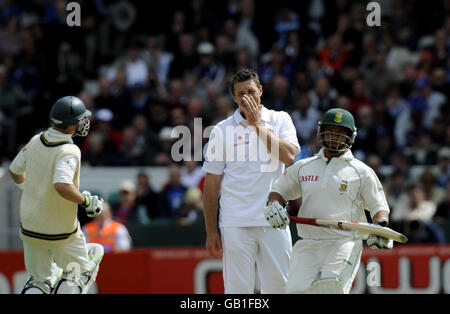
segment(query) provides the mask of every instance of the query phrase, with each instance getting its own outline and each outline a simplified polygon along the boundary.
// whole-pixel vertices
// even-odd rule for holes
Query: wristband
[[[85,201],[82,205],[82,206],[87,207],[90,205],[90,198],[86,195],[84,195],[85,199]]]
[[[378,221],[374,223],[378,225],[379,225],[383,227],[386,227],[388,224],[388,219],[385,217],[382,218]]]

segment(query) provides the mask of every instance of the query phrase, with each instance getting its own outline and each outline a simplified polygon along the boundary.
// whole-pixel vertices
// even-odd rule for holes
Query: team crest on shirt
[[[343,192],[347,192],[348,185],[348,181],[346,180],[342,180],[341,184],[340,185],[339,191]]]
[[[337,123],[341,123],[342,121],[343,116],[343,112],[337,112],[334,118],[334,121]]]

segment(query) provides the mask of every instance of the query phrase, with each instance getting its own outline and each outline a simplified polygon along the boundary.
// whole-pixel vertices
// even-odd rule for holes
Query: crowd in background
[[[161,192],[140,191],[144,177],[120,187],[119,199],[113,207],[114,218],[125,222],[131,216],[146,224],[159,217],[174,217],[185,223],[195,221],[199,212],[202,184],[201,162],[174,163],[170,152],[175,139],[171,138],[172,127],[183,125],[194,131],[194,118],[201,118],[203,128],[213,125],[231,115],[235,109],[229,90],[229,79],[239,70],[250,67],[257,70],[264,90],[262,101],[266,108],[290,112],[302,149],[296,160],[311,156],[319,150],[316,134],[317,124],[325,110],[335,107],[348,109],[355,117],[359,132],[352,152],[375,170],[384,185],[390,206],[393,225],[410,236],[411,242],[444,242],[445,237],[439,224],[450,221],[450,36],[450,0],[428,2],[416,0],[381,0],[381,26],[368,27],[366,1],[338,0],[280,1],[224,0],[217,1],[193,0],[165,2],[112,0],[79,1],[82,10],[81,27],[67,26],[66,0],[2,0],[0,5],[0,160],[10,160],[34,132],[48,127],[48,112],[55,100],[63,95],[77,95],[93,113],[90,135],[86,139],[76,138],[81,150],[85,166],[169,166],[170,180]],[[125,197],[133,189],[134,199]]]

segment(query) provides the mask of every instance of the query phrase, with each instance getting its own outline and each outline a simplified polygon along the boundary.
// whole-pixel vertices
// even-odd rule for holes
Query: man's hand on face
[[[243,99],[242,104],[242,110],[243,110],[246,117],[247,122],[252,126],[256,126],[261,123],[262,106],[258,104],[256,100],[252,97],[247,95],[245,95],[241,98]]]

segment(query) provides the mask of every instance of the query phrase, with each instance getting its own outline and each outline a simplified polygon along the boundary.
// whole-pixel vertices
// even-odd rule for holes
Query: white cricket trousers
[[[292,257],[290,262],[288,279],[286,286],[286,293],[310,293],[310,289],[312,285],[316,280],[327,279],[336,279],[341,283],[344,293],[349,293],[359,267],[362,250],[362,240],[356,240],[345,238],[336,240],[312,240],[306,239],[297,241],[292,250]]]
[[[23,241],[25,265],[28,273],[30,275],[36,280],[42,282],[46,282],[47,281],[53,283],[55,278],[53,278],[55,264],[64,271],[68,270],[79,271],[80,274],[87,271],[91,270],[93,266],[93,262],[89,260],[87,247],[84,235],[82,236],[77,236],[73,241],[66,245],[59,247],[49,247],[36,245]]]
[[[260,292],[264,294],[279,294],[284,293],[287,277],[292,246],[291,232],[289,228],[282,230],[269,227],[221,227],[221,233],[223,253],[223,276],[226,294],[253,294],[255,290],[255,279],[256,275],[255,266],[260,280]]]

